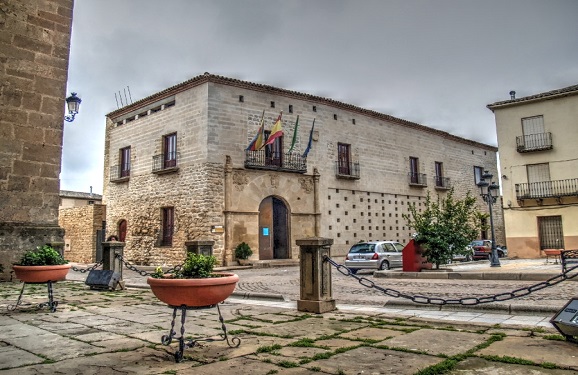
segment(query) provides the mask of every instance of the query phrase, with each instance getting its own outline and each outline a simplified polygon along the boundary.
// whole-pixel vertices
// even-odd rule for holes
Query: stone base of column
[[[332,300],[322,301],[300,300],[297,301],[297,310],[303,312],[308,312],[320,314],[332,311],[336,309],[336,303],[334,299],[330,299]]]

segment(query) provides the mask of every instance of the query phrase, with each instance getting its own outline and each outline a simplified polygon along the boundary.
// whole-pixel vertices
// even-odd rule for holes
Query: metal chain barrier
[[[135,272],[142,276],[150,276],[155,272],[149,272],[142,270],[140,270],[134,265],[125,260],[122,255],[118,254],[115,254],[116,258],[120,259],[126,268]],[[181,269],[183,265],[178,265],[166,271],[164,272],[166,273],[172,273]]]
[[[101,261],[97,263],[90,267],[84,268],[78,268],[74,266],[71,267],[73,271],[84,273],[89,272],[103,265],[103,261]]]
[[[572,275],[568,275],[574,270],[578,270],[578,265],[564,271],[560,274],[552,277],[545,281],[526,287],[517,289],[510,292],[506,292],[484,297],[469,297],[458,299],[448,299],[418,295],[410,295],[391,288],[385,288],[375,284],[375,282],[367,278],[358,276],[352,273],[349,268],[336,262],[329,257],[325,255],[324,260],[336,268],[341,274],[354,278],[363,286],[375,289],[390,297],[407,299],[420,304],[445,305],[476,305],[485,303],[498,302],[504,301],[525,296],[545,288],[553,286],[563,281],[572,279],[578,276],[578,272]]]

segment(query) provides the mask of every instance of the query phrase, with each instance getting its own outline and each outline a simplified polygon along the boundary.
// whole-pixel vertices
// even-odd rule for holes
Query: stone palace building
[[[478,196],[477,182],[485,169],[497,176],[495,147],[459,137],[415,123],[326,98],[206,73],[107,114],[105,144],[105,162],[103,202],[106,206],[107,235],[119,233],[126,243],[125,258],[138,264],[161,265],[178,264],[184,259],[187,249],[209,245],[221,264],[234,262],[234,249],[241,242],[247,242],[253,250],[252,260],[298,259],[297,239],[318,236],[334,239],[332,254],[345,254],[351,245],[362,240],[395,240],[407,244],[412,233],[402,217],[411,202],[421,206],[428,192],[443,197],[452,186],[460,199],[469,191]],[[258,133],[263,118],[265,140],[281,112],[283,135],[261,149],[248,151],[248,146]],[[500,204],[494,206],[498,244],[504,237]],[[487,212],[487,205],[479,198],[479,208]]]

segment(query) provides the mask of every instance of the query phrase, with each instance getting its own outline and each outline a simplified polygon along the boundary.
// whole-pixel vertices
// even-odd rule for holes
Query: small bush
[[[69,263],[61,256],[59,252],[52,247],[48,245],[44,245],[32,250],[28,250],[22,257],[18,265],[27,266],[34,266],[57,265],[61,265]]]
[[[236,259],[247,260],[253,253],[250,247],[247,243],[243,242],[240,242],[235,249],[235,255]]]

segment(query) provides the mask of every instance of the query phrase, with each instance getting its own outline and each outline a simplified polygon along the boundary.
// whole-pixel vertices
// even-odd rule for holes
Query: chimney
[[[93,194],[92,189],[94,187],[90,186],[90,194],[92,195]]]
[[[515,99],[516,91],[513,91],[513,90],[509,92],[511,99],[512,100],[514,100]]]

